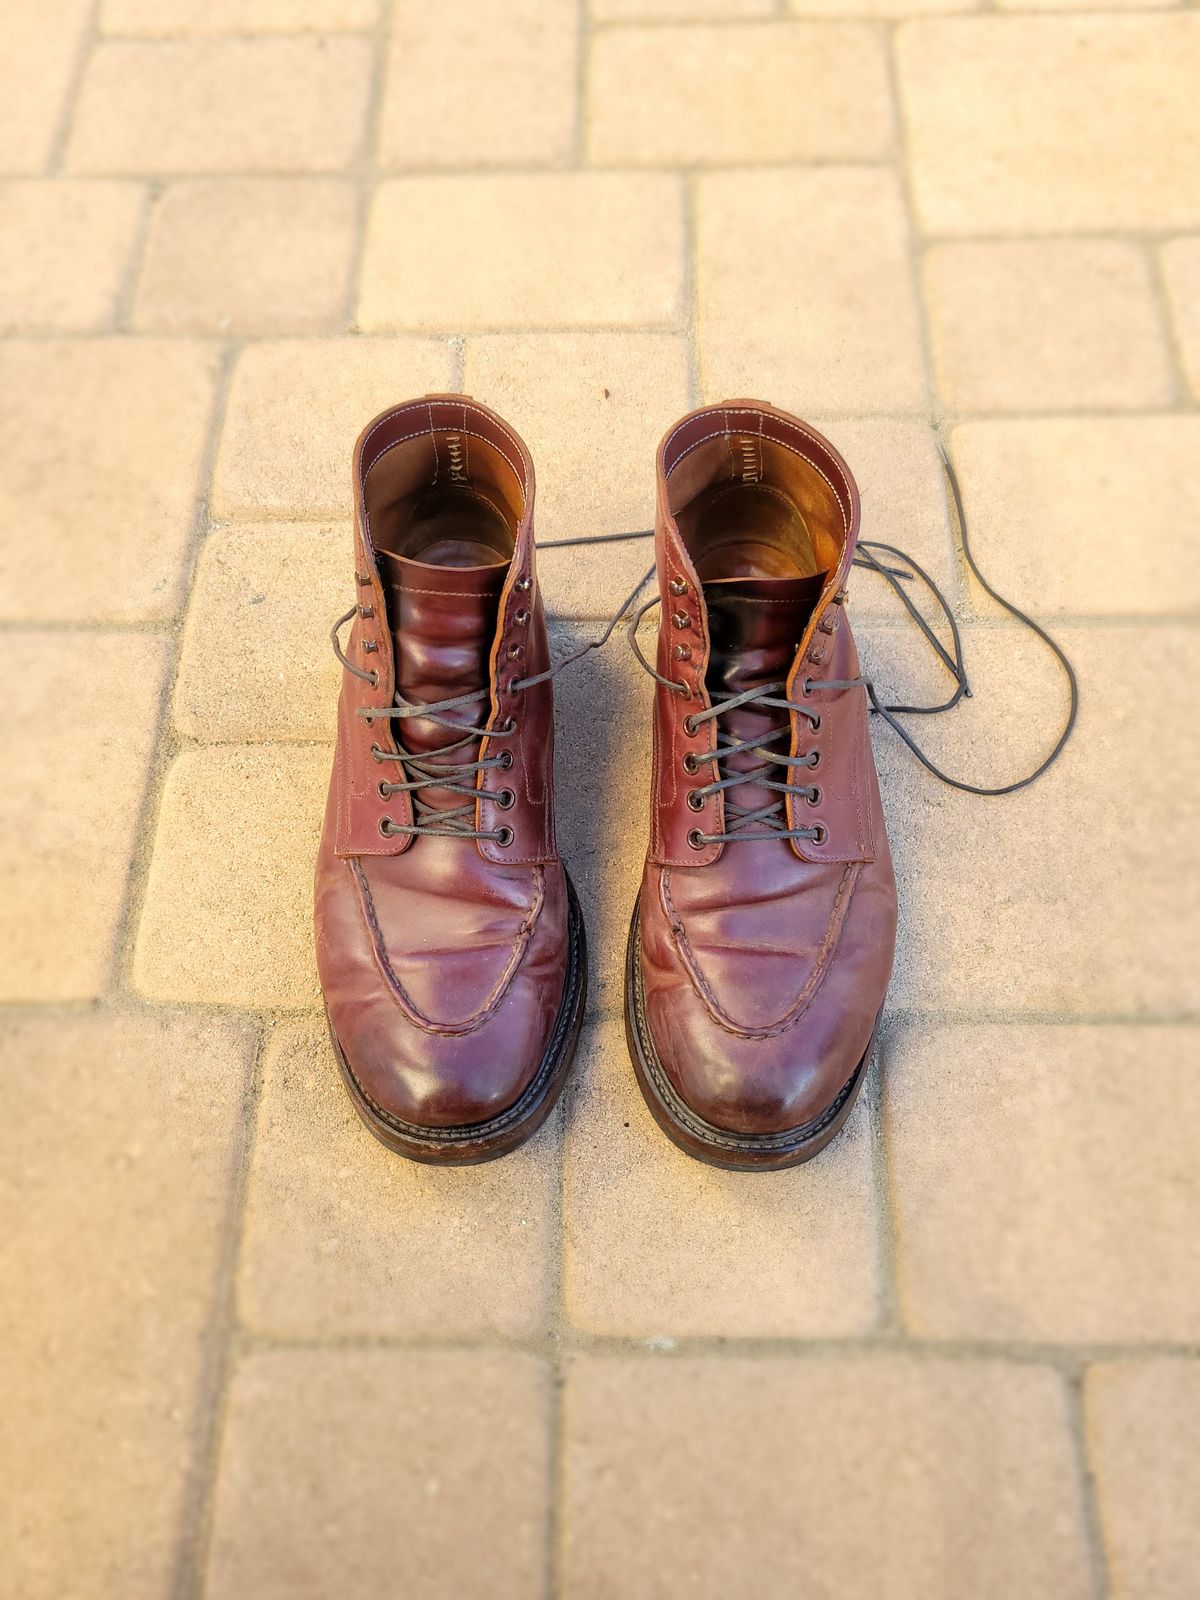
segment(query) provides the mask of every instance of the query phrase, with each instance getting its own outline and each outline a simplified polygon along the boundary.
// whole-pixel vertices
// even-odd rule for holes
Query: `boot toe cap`
[[[363,1016],[332,1019],[335,1036],[351,1076],[372,1107],[386,1118],[421,1130],[476,1126],[491,1121],[516,1104],[537,1075],[546,1047],[545,1029],[539,1016],[504,1016],[505,1007],[486,1023],[464,1035],[424,1031],[396,1013],[375,1019]]]
[[[874,1020],[841,1019],[842,1026],[827,1030],[820,1016],[805,1017],[782,1031],[761,1038],[726,1032],[700,1005],[687,1003],[677,994],[664,1004],[647,1006],[647,1022],[654,1049],[664,1073],[678,1096],[697,1117],[717,1129],[744,1135],[773,1135],[796,1131],[818,1122],[835,1104],[855,1073],[869,1044]]]

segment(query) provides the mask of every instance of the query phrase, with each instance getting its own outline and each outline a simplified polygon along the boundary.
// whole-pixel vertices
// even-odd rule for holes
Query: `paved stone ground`
[[[1048,0],[626,0],[222,0],[5,0],[0,27],[1,756],[0,1041],[6,1110],[0,1129],[0,1592],[14,1600],[431,1596],[1185,1599],[1200,1593],[1200,1150],[1197,665],[1200,576],[1200,13],[1143,0],[1094,11]],[[644,524],[657,436],[691,402],[759,394],[825,424],[863,481],[868,531],[911,547],[950,588],[978,693],[929,737],[943,758],[995,780],[1036,756],[1061,712],[1062,682],[964,574],[937,462],[939,435],[954,453],[985,569],[1061,634],[1082,677],[1080,729],[1061,766],[1028,794],[982,802],[937,787],[883,737],[879,752],[903,895],[902,941],[879,1072],[842,1139],[810,1168],[752,1179],[693,1165],[657,1136],[633,1086],[619,1022],[621,944],[644,841],[648,685],[619,645],[563,678],[559,707],[561,833],[590,918],[594,1006],[571,1093],[552,1127],[515,1158],[464,1174],[420,1170],[384,1153],[353,1120],[323,1037],[309,934],[310,875],[338,684],[324,632],[348,593],[348,452],[359,425],[388,401],[459,385],[504,410],[535,449],[545,536]],[[564,647],[615,604],[646,552],[605,550],[543,565]],[[895,609],[862,577],[854,601],[866,657],[881,683],[934,685]]]

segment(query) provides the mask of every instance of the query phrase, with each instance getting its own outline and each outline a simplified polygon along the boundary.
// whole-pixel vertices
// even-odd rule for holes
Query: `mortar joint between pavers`
[[[272,1030],[264,1026],[259,1032],[245,1100],[242,1136],[231,1176],[228,1220],[214,1298],[215,1313],[208,1328],[212,1346],[203,1423],[195,1455],[191,1497],[180,1547],[181,1565],[179,1591],[190,1600],[200,1600],[206,1591],[207,1568],[211,1551],[217,1487],[229,1410],[232,1381],[243,1352],[238,1310],[238,1280],[246,1227],[246,1208],[264,1077],[264,1059]]]
[[[576,0],[576,46],[574,88],[574,124],[572,134],[570,167],[580,169],[587,165],[587,150],[589,115],[589,101],[587,89],[590,74],[591,44],[594,21],[590,13],[589,0]]]
[[[56,177],[63,176],[65,157],[86,70],[99,36],[99,16],[102,0],[90,0],[88,12],[63,98],[58,120],[50,142],[48,161],[45,169],[46,175]]]
[[[152,225],[166,185],[158,180],[147,182],[138,221],[117,295],[113,320],[113,331],[123,336],[130,332],[134,305],[144,266],[147,247]]]
[[[362,135],[363,143],[356,172],[350,171],[347,176],[357,176],[359,189],[355,231],[346,278],[343,326],[349,334],[357,332],[357,310],[369,217],[378,177],[378,146],[394,16],[393,0],[380,0],[375,26],[371,33],[373,52],[367,111]]]
[[[182,650],[183,623],[190,601],[200,547],[206,535],[218,446],[224,423],[233,370],[240,345],[229,343],[224,346],[214,391],[189,539],[182,558],[181,592],[170,637],[155,743],[126,880],[124,900],[115,938],[109,991],[137,996],[132,979],[136,946],[167,776],[179,747],[172,716]]]
[[[1084,1412],[1083,1388],[1087,1365],[1084,1361],[1075,1372],[1064,1374],[1069,1433],[1086,1546],[1088,1555],[1090,1580],[1095,1600],[1105,1600],[1111,1591],[1107,1552],[1105,1548],[1095,1473],[1090,1456]]]

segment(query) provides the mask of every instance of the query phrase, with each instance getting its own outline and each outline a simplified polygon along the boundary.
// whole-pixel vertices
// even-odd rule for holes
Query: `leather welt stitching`
[[[723,1030],[740,1038],[773,1038],[785,1032],[796,1023],[811,1003],[825,975],[838,944],[859,869],[858,863],[848,863],[843,870],[828,923],[808,976],[789,1008],[775,1023],[752,1029],[738,1024],[722,1007],[694,955],[681,918],[670,896],[670,868],[664,869],[660,879],[660,898],[682,962],[698,994],[712,1018]]]
[[[371,890],[357,858],[347,861],[358,885],[364,917],[371,935],[373,952],[377,965],[388,984],[394,998],[409,1019],[424,1031],[447,1036],[460,1036],[476,1031],[495,1011],[523,959],[544,902],[544,874],[540,865],[534,868],[536,888],[532,902],[522,923],[508,963],[487,998],[472,1016],[456,1023],[440,1023],[426,1016],[416,1005],[396,975],[388,957]]]

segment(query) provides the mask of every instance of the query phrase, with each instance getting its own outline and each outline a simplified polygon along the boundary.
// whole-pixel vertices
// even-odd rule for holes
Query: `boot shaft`
[[[723,695],[773,679],[781,683],[780,699],[801,703],[820,679],[854,680],[860,665],[842,605],[859,531],[859,495],[849,468],[834,447],[806,424],[763,403],[733,402],[692,412],[668,431],[659,448],[655,547],[662,606],[657,668],[676,688],[657,687],[655,704],[657,762],[653,787],[650,859],[660,865],[711,866],[728,850],[785,848],[804,863],[872,860],[884,829],[861,689],[824,694],[815,718],[792,713],[782,752],[819,763],[818,806],[789,794],[783,803],[789,830],[815,829],[820,837],[765,844],[700,842],[728,829],[730,813],[771,795],[711,792],[695,810],[693,772],[711,776],[719,734],[715,719],[692,720]],[[726,737],[747,738],[757,732],[753,714],[731,712]]]
[[[393,772],[401,752],[437,764],[460,726],[482,728],[482,738],[453,750],[453,762],[499,760],[478,773],[475,829],[490,836],[458,842],[498,864],[555,859],[552,792],[553,698],[550,682],[519,686],[550,665],[545,620],[536,571],[533,525],[535,482],[532,460],[523,442],[495,413],[463,396],[429,396],[384,412],[363,430],[354,451],[355,575],[359,599],[346,651],[370,676],[345,675],[339,714],[337,854],[342,857],[395,855],[419,845],[410,793],[381,791],[380,751]],[[371,716],[407,699],[418,702],[453,698],[483,687],[487,696],[432,718]],[[422,801],[442,808],[461,803],[462,796],[426,787]]]

